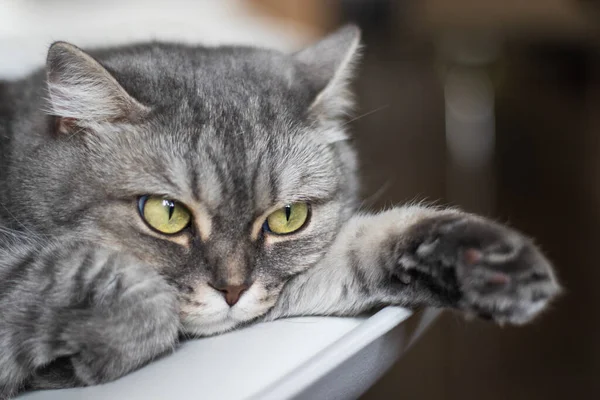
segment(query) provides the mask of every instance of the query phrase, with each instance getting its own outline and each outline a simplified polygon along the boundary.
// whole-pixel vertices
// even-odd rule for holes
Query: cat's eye
[[[293,203],[279,209],[269,215],[265,222],[265,230],[280,235],[290,234],[299,230],[306,224],[309,218],[310,208],[307,203]]]
[[[152,228],[157,231],[164,234],[175,234],[180,232],[190,224],[191,218],[191,214],[188,209],[179,202],[158,196],[142,196],[138,201],[138,206],[140,214],[145,222]]]

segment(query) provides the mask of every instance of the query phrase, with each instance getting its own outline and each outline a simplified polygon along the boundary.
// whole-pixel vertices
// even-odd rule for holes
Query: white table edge
[[[398,307],[386,307],[349,332],[344,335],[325,350],[316,355],[289,373],[284,377],[265,389],[250,398],[254,400],[279,400],[293,397],[322,377],[350,358],[362,349],[403,322],[413,314],[410,310]]]

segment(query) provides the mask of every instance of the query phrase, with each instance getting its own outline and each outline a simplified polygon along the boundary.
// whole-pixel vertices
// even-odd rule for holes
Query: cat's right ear
[[[77,127],[83,127],[102,122],[112,122],[127,119],[135,119],[146,113],[148,109],[128,94],[125,90],[117,81],[99,62],[79,48],[66,42],[56,42],[49,48],[46,66],[49,97],[49,108],[48,112],[58,118],[57,129],[62,132],[72,130]]]

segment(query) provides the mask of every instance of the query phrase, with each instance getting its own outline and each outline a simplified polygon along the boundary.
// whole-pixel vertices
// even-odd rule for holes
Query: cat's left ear
[[[345,115],[353,105],[352,96],[349,90],[349,81],[353,74],[355,65],[360,53],[360,29],[354,25],[346,25],[315,44],[294,54],[295,59],[306,68],[311,84],[314,88],[315,96],[309,109],[319,117],[327,119],[336,119]]]
[[[82,50],[66,42],[56,42],[49,48],[46,66],[49,97],[49,113],[58,117],[58,131],[70,131],[75,127],[91,126],[96,123],[111,122],[122,120],[134,120],[147,112],[147,107],[135,100],[99,62]]]

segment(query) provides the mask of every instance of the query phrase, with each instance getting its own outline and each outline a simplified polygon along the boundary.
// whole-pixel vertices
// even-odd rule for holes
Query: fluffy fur
[[[341,120],[351,105],[347,85],[359,46],[358,29],[348,26],[308,48],[291,55],[263,49],[236,47],[211,48],[155,43],[86,52],[66,43],[56,43],[50,48],[45,69],[19,82],[0,82],[0,309],[0,398],[13,396],[18,390],[92,385],[116,379],[175,347],[179,333],[199,336],[216,334],[260,320],[297,315],[352,315],[386,305],[447,307],[502,322],[521,324],[533,319],[560,290],[549,263],[529,239],[511,229],[459,211],[412,205],[376,214],[357,214],[356,154],[347,141]],[[142,195],[160,195],[184,203],[194,215],[191,226],[179,234],[166,237],[149,228],[138,215],[137,202]],[[279,208],[293,202],[309,202],[312,211],[308,225],[292,235],[275,236],[262,228],[267,215]],[[238,302],[231,307],[217,288],[226,285],[248,285]]]

